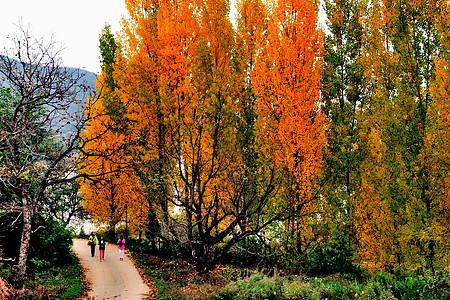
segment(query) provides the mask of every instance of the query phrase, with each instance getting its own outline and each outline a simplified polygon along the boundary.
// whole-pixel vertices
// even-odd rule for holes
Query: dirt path
[[[90,252],[90,248],[87,244],[87,240],[77,239],[73,239],[73,249],[79,258],[81,263],[86,270],[86,276],[91,285],[92,290],[88,292],[89,299],[93,299],[97,300],[104,299],[115,299],[132,300],[145,299],[150,291],[148,287],[143,281],[138,272],[129,258],[125,256],[124,260],[120,261],[117,247],[109,244],[107,244],[105,252],[105,261],[99,262],[99,256],[98,245],[96,248],[95,257],[91,257]]]

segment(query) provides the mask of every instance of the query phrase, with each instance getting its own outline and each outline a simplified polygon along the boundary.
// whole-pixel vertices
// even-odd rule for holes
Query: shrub
[[[350,273],[359,274],[360,270],[354,265],[353,261],[354,251],[348,237],[344,235],[340,236],[337,236],[326,242],[318,245],[314,248],[307,252],[306,265],[303,270],[312,275],[328,275],[339,272],[342,273]]]
[[[250,236],[237,243],[237,247],[232,248],[223,261],[224,262],[243,267],[255,267],[259,265],[263,259],[266,249],[266,245],[254,236]]]
[[[65,265],[72,262],[71,249],[72,241],[70,232],[67,230],[55,220],[50,218],[47,219],[38,215],[33,219],[33,227],[35,231],[31,238],[29,257],[29,263],[30,271],[44,270],[51,266],[56,266]]]
[[[445,273],[439,273],[433,276],[417,275],[400,278],[396,278],[382,274],[378,275],[376,279],[385,285],[386,289],[390,289],[393,295],[398,299],[409,299],[413,300],[418,299],[418,300],[427,299],[450,299],[450,276]]]
[[[33,278],[28,279],[25,283],[24,289],[18,291],[18,299],[42,300],[47,299],[79,299],[83,292],[84,286],[83,288],[81,268],[78,262],[74,256],[70,264],[63,267],[53,266],[44,271],[41,271],[34,274]]]
[[[276,274],[272,277],[269,277],[260,273],[256,273],[247,278],[237,281],[228,285],[225,289],[220,295],[220,297],[229,297],[227,299],[246,299],[250,300],[269,299],[278,299],[282,294],[282,287],[283,285],[282,278]],[[235,298],[230,297],[234,295]]]
[[[236,299],[234,292],[225,290],[226,291],[222,291],[217,294],[213,295],[212,299],[215,300],[232,300]]]

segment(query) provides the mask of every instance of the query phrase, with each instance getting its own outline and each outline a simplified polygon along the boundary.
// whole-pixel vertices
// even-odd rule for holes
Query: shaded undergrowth
[[[35,300],[52,299],[78,299],[86,292],[86,285],[83,279],[84,277],[80,263],[74,254],[73,254],[64,266],[53,266],[40,271],[30,272],[22,290],[15,290],[11,287],[9,291],[10,294],[9,299]],[[2,275],[3,278],[8,278],[11,272],[3,268]]]
[[[441,273],[433,275],[416,275],[397,277],[383,273],[355,277],[350,274],[336,274],[320,277],[314,277],[296,274],[288,274],[282,271],[265,269],[257,270],[229,265],[220,265],[212,271],[206,274],[197,272],[194,266],[187,261],[180,258],[162,258],[152,255],[134,252],[134,260],[148,278],[153,281],[156,290],[154,299],[197,299],[228,300],[299,299],[309,300],[334,299],[344,300],[349,299],[400,299],[405,300],[440,299],[450,299],[450,277],[448,273]]]

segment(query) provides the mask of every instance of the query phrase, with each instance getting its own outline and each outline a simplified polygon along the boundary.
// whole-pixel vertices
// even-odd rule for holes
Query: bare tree
[[[82,74],[74,69],[64,68],[59,55],[61,51],[53,41],[46,43],[41,39],[36,38],[26,29],[20,25],[20,33],[10,37],[13,46],[0,55],[0,197],[0,213],[18,213],[22,222],[22,227],[20,251],[15,273],[15,281],[19,287],[23,285],[26,274],[26,266],[30,244],[32,217],[40,210],[46,190],[52,186],[73,180],[81,176],[88,176],[78,169],[77,155],[83,146],[80,136],[85,123],[89,120],[89,114],[85,114],[82,109],[75,111],[71,110],[79,101],[87,96],[89,89],[83,82]]]

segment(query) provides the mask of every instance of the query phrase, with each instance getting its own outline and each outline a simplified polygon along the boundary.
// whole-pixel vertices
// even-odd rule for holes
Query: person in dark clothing
[[[104,240],[103,236],[101,236],[99,242],[98,241],[99,249],[99,255],[100,261],[103,261],[104,260],[106,244]]]

